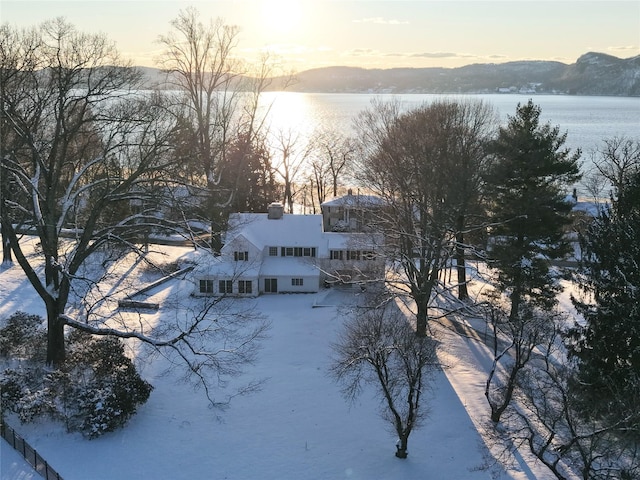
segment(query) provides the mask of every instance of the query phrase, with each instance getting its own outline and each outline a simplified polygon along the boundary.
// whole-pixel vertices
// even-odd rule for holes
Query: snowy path
[[[439,357],[441,364],[448,366],[444,369],[448,380],[462,402],[478,432],[482,435],[488,449],[492,452],[492,447],[483,432],[488,428],[493,428],[489,416],[489,408],[484,395],[486,380],[493,363],[493,352],[486,344],[486,338],[483,331],[484,325],[479,319],[472,326],[467,320],[453,321],[444,318],[436,328],[442,342],[446,347],[439,350]],[[520,449],[512,459],[513,464],[508,466],[508,475],[515,480],[532,480],[548,478],[554,478],[545,466],[540,462],[526,449]]]

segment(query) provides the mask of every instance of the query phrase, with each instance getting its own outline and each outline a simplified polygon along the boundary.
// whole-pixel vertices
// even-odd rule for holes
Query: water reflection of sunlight
[[[315,112],[307,96],[289,92],[266,92],[261,95],[260,110],[262,115],[266,116],[265,126],[272,135],[278,135],[279,133],[292,131],[300,135],[301,138],[307,140],[311,137],[316,126],[315,117]]]

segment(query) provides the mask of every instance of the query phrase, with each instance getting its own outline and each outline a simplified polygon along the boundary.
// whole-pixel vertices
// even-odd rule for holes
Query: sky
[[[640,54],[640,1],[596,1],[508,0],[496,1],[474,0],[412,0],[347,1],[343,0],[131,0],[82,0],[62,1],[0,0],[0,21],[18,26],[35,26],[46,20],[62,16],[82,31],[105,34],[114,41],[122,54],[136,65],[155,66],[160,52],[157,37],[170,31],[170,22],[187,6],[197,7],[203,21],[220,18],[227,24],[239,26],[240,32],[236,54],[249,60],[257,58],[265,50],[276,56],[288,69],[299,71],[319,67],[341,65],[371,68],[414,67],[442,67],[451,68],[474,63],[498,63],[521,60],[554,60],[569,64],[588,51],[596,51],[627,59]]]

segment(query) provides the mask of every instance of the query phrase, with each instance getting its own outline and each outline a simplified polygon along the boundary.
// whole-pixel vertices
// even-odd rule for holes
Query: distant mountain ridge
[[[589,52],[579,57],[574,64],[551,61],[518,61],[499,64],[474,64],[456,68],[407,68],[371,69],[338,66],[312,69],[298,73],[294,84],[287,87],[287,91],[315,93],[436,93],[440,94],[471,93],[546,93],[584,95],[640,96],[640,56],[623,59],[603,53]],[[270,90],[281,90],[284,83],[284,78],[274,78]],[[144,69],[148,79],[158,78],[158,70]]]
[[[557,93],[580,95],[599,95],[640,96],[640,56],[624,59],[600,53],[591,52],[581,56],[573,65],[552,61],[521,61],[498,64],[476,64],[455,68],[412,68],[368,69],[348,67],[332,67],[315,69],[302,72],[297,75],[298,82],[288,90],[308,92],[361,92],[365,91],[397,93],[492,93],[496,92]]]

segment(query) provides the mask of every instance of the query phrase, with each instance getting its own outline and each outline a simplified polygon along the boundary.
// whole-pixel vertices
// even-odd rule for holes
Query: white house
[[[323,229],[327,232],[357,232],[370,231],[370,226],[375,222],[377,212],[384,207],[384,202],[382,198],[373,195],[353,194],[351,188],[346,195],[342,196],[326,201],[321,204],[321,210],[323,218]]]
[[[224,244],[218,257],[211,257],[194,269],[195,295],[218,295],[251,296],[273,293],[309,293],[334,283],[354,283],[374,280],[380,276],[384,266],[384,259],[380,252],[380,236],[369,233],[340,233],[323,231],[323,215],[285,214],[282,204],[274,203],[269,206],[268,213],[238,213],[230,215],[228,229],[224,237]]]

